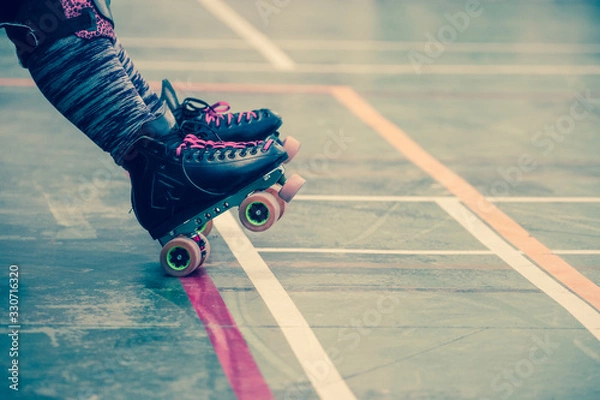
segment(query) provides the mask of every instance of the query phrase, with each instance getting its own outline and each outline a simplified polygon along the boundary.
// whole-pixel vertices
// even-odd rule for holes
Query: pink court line
[[[238,400],[273,399],[273,395],[257,365],[243,336],[236,324],[213,281],[204,269],[180,280],[198,316],[203,323],[225,374]]]

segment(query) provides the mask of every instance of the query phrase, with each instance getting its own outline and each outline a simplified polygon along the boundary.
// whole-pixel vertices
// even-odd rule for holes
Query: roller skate
[[[283,164],[289,157],[284,147],[273,137],[268,137],[263,140],[242,142],[219,142],[208,140],[189,134],[182,140],[175,135],[165,136],[170,139],[162,142],[154,138],[156,130],[163,129],[165,116],[144,125],[140,137],[131,148],[123,163],[131,178],[133,210],[140,224],[163,246],[160,256],[161,265],[168,274],[174,276],[184,276],[191,273],[204,263],[210,253],[210,246],[206,237],[211,228],[213,219],[223,213],[237,207],[240,220],[243,226],[252,231],[261,232],[271,227],[283,214],[287,205],[306,181],[296,174],[286,178]]]
[[[162,83],[161,98],[167,105],[173,114],[180,130],[185,134],[193,134],[207,140],[240,142],[262,140],[272,135],[286,150],[289,156],[287,163],[291,161],[300,149],[300,143],[293,137],[280,138],[277,130],[282,124],[281,118],[275,113],[268,109],[262,109],[236,113],[227,113],[230,109],[229,103],[221,101],[211,105],[204,101],[196,98],[188,97],[180,103],[173,87],[166,78]]]

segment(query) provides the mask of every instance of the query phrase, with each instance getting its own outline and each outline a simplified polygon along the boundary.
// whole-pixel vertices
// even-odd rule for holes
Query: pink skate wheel
[[[272,194],[265,192],[257,192],[247,197],[239,207],[239,217],[241,222],[244,227],[253,232],[263,232],[270,228],[278,219],[281,214],[280,206],[277,200]]]
[[[211,247],[210,248],[210,243],[206,237],[203,233],[198,232],[198,236],[194,238],[194,240],[197,244],[200,250],[201,257],[201,261],[198,266],[203,265],[210,255]],[[211,222],[213,221],[208,221]]]
[[[209,258],[211,253],[211,248],[210,243],[208,240],[206,241],[205,250],[206,254],[205,255],[202,262],[198,267],[199,267],[205,263],[208,258]]]
[[[283,141],[283,146],[286,151],[288,155],[288,159],[284,162],[286,164],[292,161],[292,160],[300,150],[301,144],[298,140],[291,136],[287,136]]]
[[[210,233],[213,227],[213,222],[214,221],[210,220],[207,222],[197,230],[197,232],[203,234],[204,236],[208,236]]]
[[[280,213],[278,219],[279,220],[282,218],[287,208],[287,204],[279,195],[279,191],[281,190],[281,186],[277,184],[265,190],[265,192],[269,193],[275,197],[279,204],[280,208]]]
[[[279,192],[279,196],[285,201],[289,203],[307,181],[298,174],[292,174],[287,180]]]
[[[168,242],[162,249],[160,255],[160,261],[163,268],[168,275],[180,277],[188,275],[194,271],[201,264],[203,260],[199,246],[194,240],[184,237],[178,237]]]

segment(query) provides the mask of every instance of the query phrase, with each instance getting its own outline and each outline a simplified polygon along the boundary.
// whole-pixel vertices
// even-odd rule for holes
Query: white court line
[[[552,250],[552,253],[559,255],[600,255],[600,250]]]
[[[456,199],[443,199],[436,203],[443,209],[484,245],[535,286],[554,300],[564,308],[572,315],[595,337],[600,341],[600,313],[545,273],[522,254],[511,246]]]
[[[217,49],[238,50],[252,50],[253,48],[248,42],[238,39],[228,39],[176,38],[157,38],[135,37],[119,37],[119,40],[128,48],[141,48],[150,49],[161,48],[185,50],[213,50]]]
[[[293,200],[298,201],[337,202],[437,202],[438,200],[453,199],[453,197],[447,196],[371,196],[349,195],[297,195]],[[486,199],[492,202],[503,203],[600,203],[600,197],[487,197]]]
[[[530,54],[592,54],[600,52],[600,45],[596,44],[564,43],[497,43],[481,42],[461,43],[455,42],[444,47],[445,53],[506,53],[513,54],[517,53]],[[424,52],[427,42],[409,41],[373,41],[351,40],[278,40],[274,41],[283,48],[293,50],[359,51],[408,51],[413,50]]]
[[[491,197],[487,199],[493,202],[512,203],[600,203],[600,197]]]
[[[296,356],[318,395],[323,400],[351,400],[356,398],[339,373],[307,322],[282,286],[237,223],[231,213],[227,212],[214,220],[215,226],[254,285],[280,327],[291,348]]]
[[[490,250],[394,250],[372,249],[354,249],[332,248],[255,248],[260,253],[282,253],[327,254],[349,254],[372,255],[424,255],[431,256],[435,255],[454,256],[463,256],[494,255],[495,253]],[[600,255],[600,250],[591,250],[552,250],[552,253],[559,255]]]
[[[276,72],[278,69],[275,65],[263,63],[247,62],[211,62],[207,61],[197,62],[180,61],[172,60],[163,61],[155,60],[145,60],[137,58],[136,63],[137,67],[144,70],[165,71],[189,71],[212,72]],[[282,71],[290,71],[282,69],[278,68]]]
[[[371,196],[349,195],[298,195],[294,197],[294,201],[306,201],[329,202],[435,202],[440,199],[449,198],[453,197],[431,196]]]
[[[212,62],[145,60],[136,59],[136,64],[145,70],[166,71],[240,72],[271,72],[275,71],[288,73],[292,72],[310,74],[389,75],[417,75],[417,71],[413,65],[405,64],[297,64],[292,68],[274,61],[270,64],[245,62]],[[478,65],[474,64],[462,65],[434,65],[424,65],[420,71],[421,75],[539,75],[547,76],[559,75],[600,75],[600,66],[596,65]]]
[[[449,255],[458,255],[462,256],[469,255],[493,255],[494,253],[489,250],[387,250],[365,249],[357,249],[313,248],[256,248],[257,251],[261,253],[299,253],[334,254],[350,254],[373,255]]]
[[[527,54],[591,54],[600,53],[600,45],[594,44],[564,43],[489,43],[453,43],[445,48],[445,53],[501,53],[516,54],[520,53]],[[422,52],[427,42],[376,41],[357,40],[271,40],[281,48],[288,50],[317,51],[371,51],[375,52],[404,51],[416,50]],[[249,49],[253,48],[244,40],[234,39],[171,38],[156,38],[120,37],[121,41],[129,47],[148,48],[174,48],[188,50],[217,49]]]
[[[259,31],[243,18],[233,9],[221,0],[196,0],[202,5],[211,12],[225,24],[264,56],[277,70],[288,71],[294,70],[295,66],[295,62],[272,42],[269,38]]]

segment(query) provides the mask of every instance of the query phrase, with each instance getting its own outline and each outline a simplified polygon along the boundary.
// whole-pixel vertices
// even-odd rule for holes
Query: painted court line
[[[229,211],[214,220],[215,226],[246,273],[272,314],[318,395],[323,400],[348,400],[356,398],[339,373],[307,322],[282,286],[253,246]]]
[[[455,255],[465,256],[470,255],[493,255],[494,253],[488,250],[381,250],[369,249],[315,248],[255,248],[260,253],[286,253],[315,254],[349,254],[372,255],[426,255],[430,256],[435,255],[446,255],[450,256]]]
[[[396,202],[405,203],[420,202],[427,203],[454,197],[444,196],[373,196],[351,195],[299,195],[294,198],[295,201],[326,202]],[[498,203],[600,203],[600,197],[487,197],[487,201]]]
[[[588,304],[550,277],[518,251],[511,246],[497,234],[493,231],[456,199],[447,199],[436,202],[443,209],[484,245],[534,285],[562,306],[593,334],[600,341],[600,313]]]
[[[384,117],[351,88],[346,87],[333,88],[332,93],[340,103],[344,105],[360,119],[378,133],[409,160],[428,174],[464,203],[470,209],[504,238],[552,276],[600,311],[600,288],[594,283],[549,249],[487,199],[465,180],[441,163],[427,152],[398,127]]]
[[[493,65],[476,64],[454,65],[423,65],[418,72],[412,64],[320,64],[298,63],[292,68],[284,68],[274,63],[270,64],[251,62],[222,62],[163,60],[137,59],[136,64],[141,70],[164,71],[229,72],[254,72],[258,73],[273,72],[316,74],[376,75],[484,75],[536,75],[551,76],[572,75],[576,76],[587,75],[600,75],[600,66],[594,65]]]
[[[247,41],[239,39],[224,39],[212,38],[208,39],[196,38],[162,38],[140,37],[124,37],[120,36],[119,38],[126,48],[141,48],[152,49],[161,48],[187,50],[214,50],[219,49],[242,50],[252,50],[253,48]]]
[[[559,255],[600,255],[600,250],[593,250],[589,249],[591,250],[552,250],[552,253]]]
[[[180,279],[183,287],[189,298],[192,305],[200,319],[203,323],[224,372],[238,400],[273,399],[272,393],[257,365],[244,339],[213,281],[205,271],[201,270],[193,275]]]
[[[208,91],[215,92],[252,93],[287,94],[301,93],[304,94],[330,94],[336,86],[329,85],[309,84],[257,84],[235,83],[208,83],[194,82],[179,82],[173,81],[172,84],[175,89],[186,91],[204,92]],[[31,78],[0,78],[0,87],[9,87],[34,88],[35,85]],[[160,81],[148,81],[149,85],[156,91],[160,91],[162,85]]]
[[[517,53],[530,54],[590,54],[600,53],[600,45],[595,44],[567,43],[527,43],[455,42],[443,49],[447,53],[506,53],[513,54]],[[336,51],[380,51],[384,52],[397,51],[407,51],[414,50],[423,52],[427,42],[409,41],[379,41],[357,40],[274,40],[280,47],[290,50],[313,50]]]
[[[265,84],[231,83],[216,83],[178,82],[171,82],[174,88],[185,91],[190,91],[203,92],[207,91],[222,92],[247,93],[291,94],[297,93],[308,94],[329,94],[334,86],[313,84]],[[154,81],[149,84],[156,90],[160,90],[162,83]]]
[[[325,202],[399,202],[403,203],[405,202],[409,203],[416,202],[418,203],[435,202],[439,199],[445,197],[433,196],[373,196],[351,195],[297,195],[294,199],[294,201]]]
[[[294,70],[296,63],[280,49],[267,37],[259,31],[237,13],[236,11],[221,0],[196,0],[202,5],[211,12],[232,30],[245,40],[268,60],[277,70],[288,71]]]
[[[478,53],[539,54],[591,54],[600,53],[600,45],[593,44],[567,43],[470,43],[464,42],[460,43],[456,42],[444,49],[446,53]],[[386,52],[395,51],[407,51],[414,50],[422,52],[427,42],[403,41],[336,40],[313,40],[291,39],[282,40],[272,39],[273,43],[286,50],[316,51],[331,51],[335,52],[346,51]],[[149,48],[173,48],[187,50],[220,49],[243,50],[252,48],[246,41],[238,39],[166,38],[134,37],[120,37],[121,41],[128,47]]]
[[[489,197],[488,200],[492,202],[503,203],[600,203],[600,197]]]
[[[31,78],[0,78],[0,86],[5,87],[25,87],[29,88],[31,87],[35,87],[35,85]]]
[[[453,65],[433,64],[422,66],[418,73],[422,75],[538,75],[600,75],[600,66],[592,65],[497,65],[475,64]],[[417,71],[413,65],[409,64],[400,65],[396,64],[297,64],[296,72],[316,74],[350,74],[417,75]]]
[[[468,256],[491,255],[496,254],[490,250],[395,250],[373,249],[355,249],[333,248],[255,248],[260,253],[282,253],[327,254],[349,254],[372,255],[425,255],[430,256],[434,255],[453,256]],[[600,250],[589,249],[591,250],[551,250],[553,254],[562,255],[600,255]],[[439,200],[446,201],[450,199]]]

